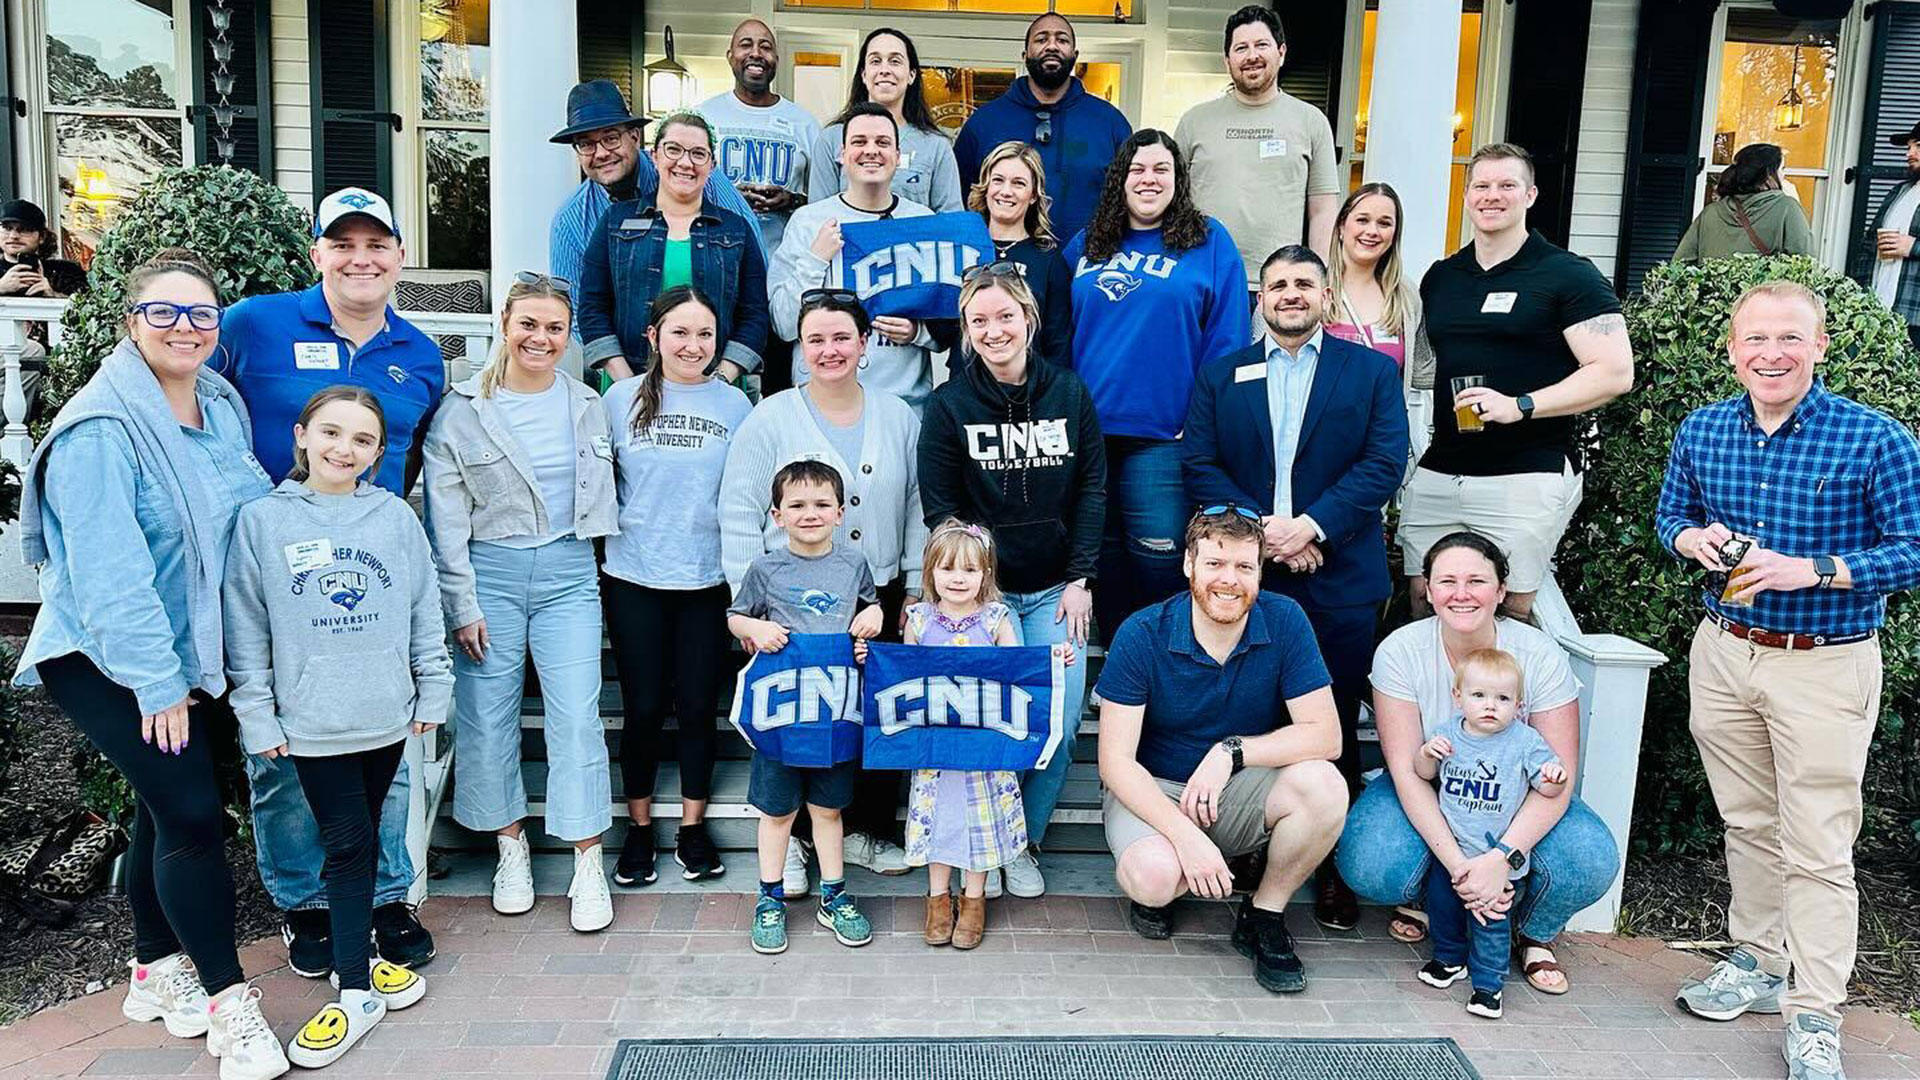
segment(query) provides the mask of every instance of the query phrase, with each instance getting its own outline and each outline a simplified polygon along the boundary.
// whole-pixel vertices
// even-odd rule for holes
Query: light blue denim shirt
[[[1275,487],[1273,507],[1276,517],[1289,518],[1294,516],[1291,487],[1292,468],[1323,341],[1323,331],[1317,329],[1312,338],[1301,346],[1297,353],[1290,354],[1269,335],[1264,339],[1268,363],[1266,387],[1274,437]]]
[[[41,606],[14,681],[22,685],[39,685],[36,663],[77,652],[85,654],[112,681],[133,691],[143,715],[177,705],[201,681],[190,619],[190,578],[182,525],[168,491],[138,458],[125,426],[114,419],[86,419],[57,434],[46,456],[44,483],[44,534],[49,556],[40,573]],[[191,509],[206,546],[210,579],[219,581],[237,508],[269,492],[272,484],[252,452],[246,426],[229,401],[202,394],[203,428],[180,428],[192,452],[172,467],[192,474],[186,489],[206,493]]]

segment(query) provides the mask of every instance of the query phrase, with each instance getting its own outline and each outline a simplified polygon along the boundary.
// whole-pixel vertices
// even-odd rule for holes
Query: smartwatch
[[[1232,774],[1236,774],[1243,770],[1245,766],[1243,752],[1243,739],[1239,736],[1230,736],[1221,740],[1218,745],[1229,753],[1231,761]]]
[[[1530,394],[1522,394],[1516,398],[1516,404],[1520,412],[1522,420],[1532,420],[1535,409],[1535,403]]]
[[[1490,845],[1502,853],[1509,868],[1508,877],[1510,881],[1518,880],[1526,876],[1529,868],[1529,855],[1526,851],[1512,847],[1489,832],[1486,836]]]
[[[1818,579],[1816,587],[1820,589],[1830,589],[1837,573],[1838,567],[1834,557],[1822,555],[1813,557],[1813,563]]]

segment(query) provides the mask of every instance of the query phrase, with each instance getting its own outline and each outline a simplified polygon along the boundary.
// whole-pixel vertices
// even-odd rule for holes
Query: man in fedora
[[[551,142],[572,145],[585,178],[576,191],[555,213],[551,222],[549,268],[552,275],[579,282],[586,248],[600,217],[615,202],[638,198],[651,200],[659,186],[659,174],[651,159],[639,151],[646,120],[632,114],[619,88],[611,80],[599,79],[577,84],[568,95],[567,125],[550,138]],[[759,242],[755,212],[718,169],[707,179],[703,195],[708,204],[728,208],[748,222]]]
[[[1875,221],[1875,261],[1873,265],[1872,287],[1883,303],[1907,323],[1909,336],[1915,347],[1920,349],[1920,250],[1916,250],[1916,237],[1920,234],[1920,158],[1920,122],[1908,132],[1890,137],[1890,144],[1905,150],[1907,177],[1890,192]]]

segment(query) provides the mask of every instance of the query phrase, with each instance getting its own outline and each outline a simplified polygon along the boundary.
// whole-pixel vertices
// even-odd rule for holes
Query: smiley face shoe
[[[306,1068],[321,1068],[338,1060],[384,1017],[388,1006],[378,997],[369,991],[351,990],[341,991],[341,1000],[326,1005],[302,1026],[287,1048],[287,1056],[291,1063]]]
[[[402,1010],[418,1002],[426,993],[426,980],[408,968],[382,960],[376,959],[371,962],[370,973],[371,994],[382,1001],[387,1010]],[[340,988],[337,973],[331,980],[335,988]]]

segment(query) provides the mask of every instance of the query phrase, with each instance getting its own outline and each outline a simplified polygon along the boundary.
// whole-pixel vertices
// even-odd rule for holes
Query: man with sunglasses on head
[[[1224,901],[1234,890],[1227,859],[1265,850],[1267,861],[1256,890],[1239,904],[1232,944],[1250,959],[1258,985],[1273,993],[1302,993],[1307,982],[1285,921],[1285,904],[1335,846],[1347,811],[1346,787],[1335,765],[1343,741],[1329,677],[1306,616],[1295,600],[1260,590],[1265,538],[1260,513],[1241,506],[1217,505],[1203,508],[1186,527],[1184,566],[1190,590],[1132,614],[1113,637],[1097,687],[1101,700],[1098,752],[1106,840],[1115,858],[1117,883],[1130,899],[1130,924],[1143,938],[1166,939],[1173,932],[1172,902],[1185,894]]]
[[[248,297],[226,310],[219,349],[211,366],[235,385],[251,414],[255,456],[277,484],[292,470],[293,425],[311,395],[329,386],[346,383],[368,389],[381,402],[389,441],[371,481],[403,497],[420,472],[420,445],[446,388],[445,366],[437,344],[394,312],[390,302],[406,252],[387,200],[370,191],[346,187],[323,198],[316,216],[311,256],[321,281],[304,291]],[[319,979],[331,973],[332,952],[319,831],[289,759],[247,755],[259,872],[269,895],[287,917],[283,933],[294,972]],[[389,962],[415,968],[434,957],[434,941],[405,900],[417,873],[406,848],[410,771],[403,760],[382,809],[373,916],[377,954]]]
[[[1079,59],[1074,28],[1066,16],[1046,12],[1029,23],[1022,54],[1027,76],[1015,80],[1004,94],[980,107],[969,117],[956,138],[954,151],[963,184],[970,186],[985,179],[979,175],[983,161],[994,148],[1007,141],[1024,142],[1036,150],[1044,167],[1055,239],[1062,247],[1088,224],[1098,200],[1108,164],[1134,131],[1117,107],[1089,92],[1075,72]]]

